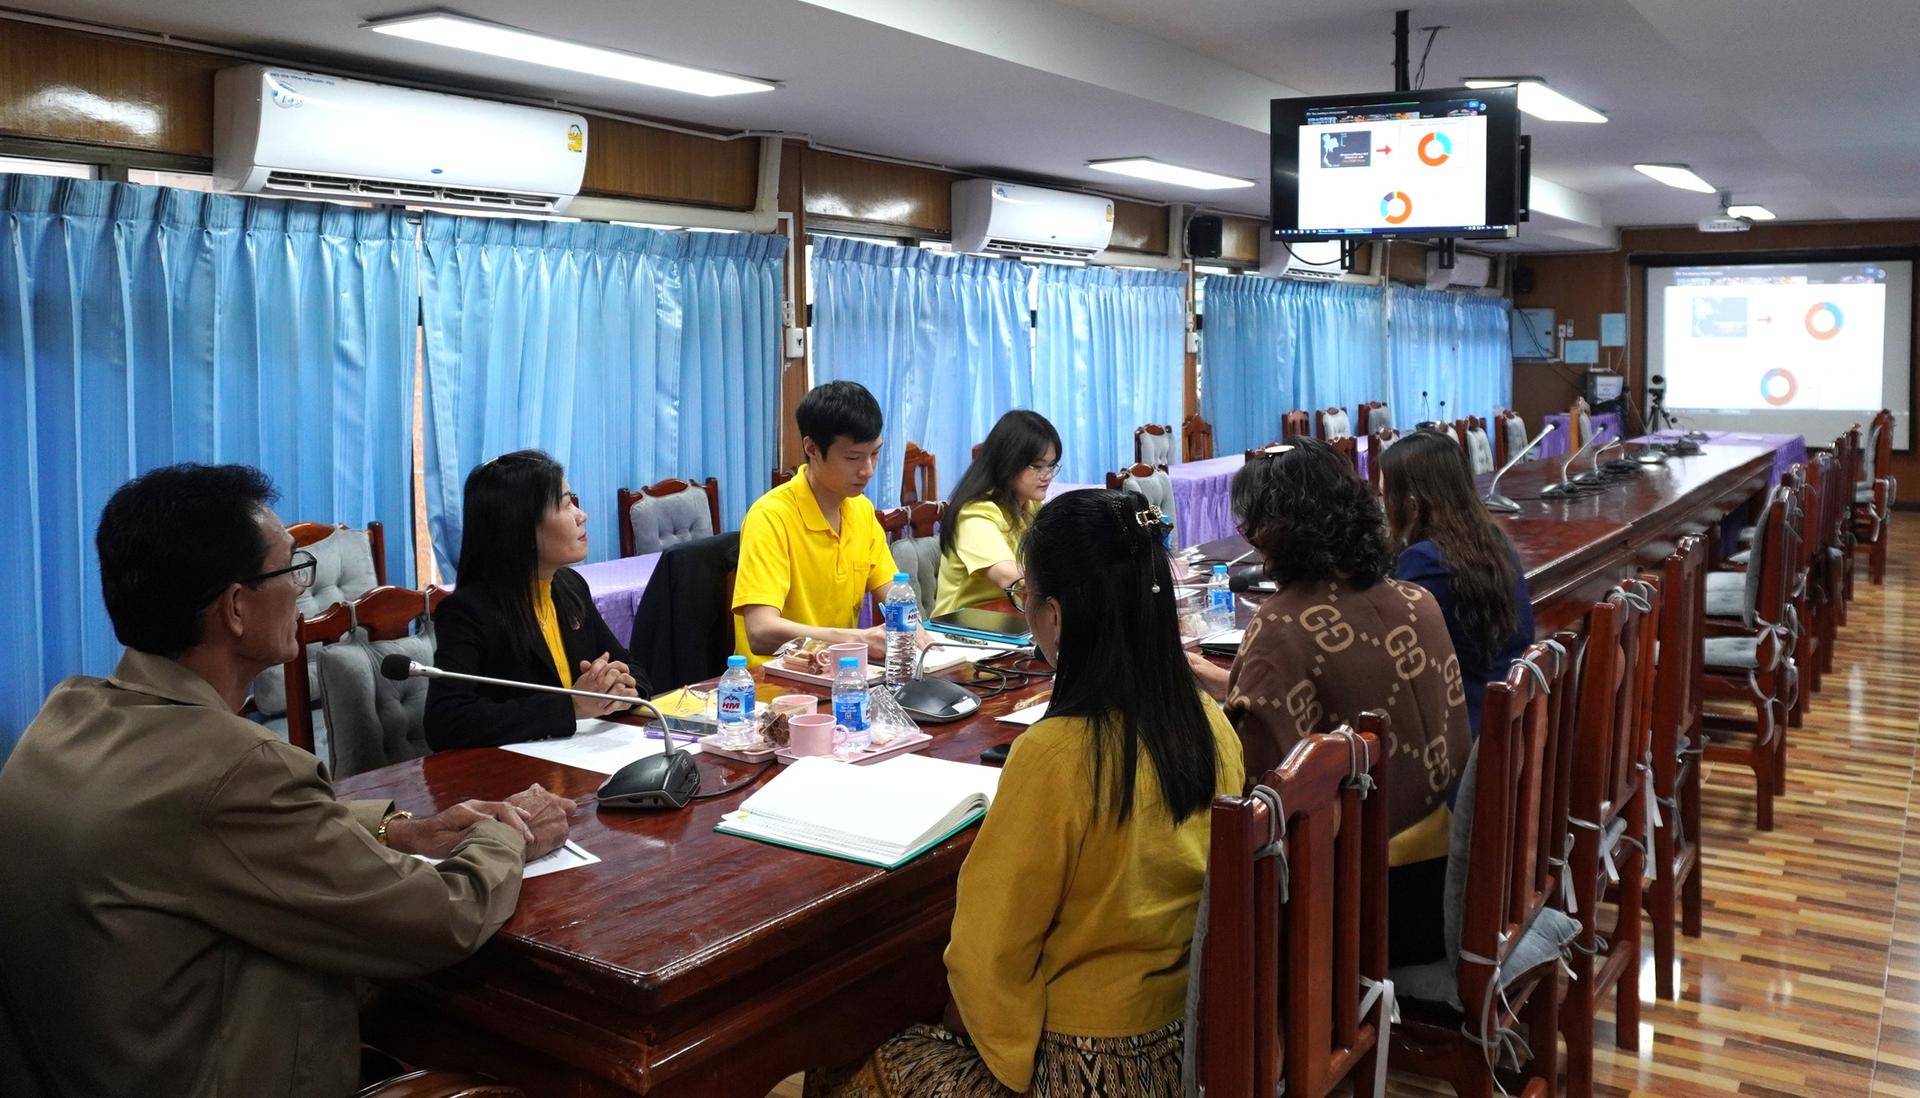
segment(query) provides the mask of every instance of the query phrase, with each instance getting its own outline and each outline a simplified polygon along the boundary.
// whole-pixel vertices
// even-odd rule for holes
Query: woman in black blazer
[[[625,696],[638,696],[647,689],[629,667],[626,648],[611,634],[592,601],[586,582],[569,567],[587,556],[586,514],[567,484],[562,467],[542,452],[527,450],[503,455],[475,468],[466,479],[463,497],[464,522],[455,591],[434,614],[437,666],[448,671]],[[436,678],[429,682],[424,731],[434,751],[563,737],[573,734],[576,719],[601,716],[625,708],[619,703]]]

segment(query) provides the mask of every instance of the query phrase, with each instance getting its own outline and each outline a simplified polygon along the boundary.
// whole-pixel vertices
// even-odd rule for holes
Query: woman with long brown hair
[[[1390,541],[1397,554],[1393,578],[1424,587],[1441,607],[1460,665],[1470,725],[1476,737],[1485,683],[1502,678],[1534,636],[1529,589],[1515,549],[1480,503],[1464,452],[1450,436],[1434,431],[1416,431],[1404,436],[1381,456],[1382,487]]]

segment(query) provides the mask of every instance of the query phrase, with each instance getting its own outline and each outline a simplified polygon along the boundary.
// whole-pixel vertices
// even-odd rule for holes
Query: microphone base
[[[1521,509],[1518,503],[1507,497],[1499,495],[1489,495],[1482,500],[1483,505],[1488,511],[1508,514],[1519,513]]]
[[[1652,466],[1665,464],[1667,460],[1666,455],[1650,448],[1634,456],[1631,460],[1642,465]]]
[[[1575,496],[1582,493],[1583,487],[1576,482],[1565,481],[1545,487],[1541,492],[1541,498],[1554,498]]]
[[[1705,432],[1697,430],[1693,430],[1685,433],[1682,437],[1687,440],[1695,442],[1708,441],[1712,436]]]

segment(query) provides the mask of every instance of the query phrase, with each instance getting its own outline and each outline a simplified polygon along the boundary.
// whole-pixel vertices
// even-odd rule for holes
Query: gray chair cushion
[[[1156,469],[1149,477],[1127,476],[1122,483],[1122,488],[1139,492],[1170,521],[1174,519],[1174,499],[1169,476],[1167,471]]]
[[[429,754],[423,726],[427,683],[422,677],[396,682],[385,678],[378,671],[385,656],[398,653],[418,662],[432,664],[435,648],[432,632],[388,641],[366,641],[364,631],[356,629],[350,639],[321,647],[318,660],[321,679],[327,683],[324,705],[329,735],[326,757],[332,776],[337,779]]]
[[[1580,442],[1584,446],[1592,442],[1593,436],[1592,416],[1585,411],[1579,414],[1579,432]]]
[[[711,512],[704,486],[690,485],[686,490],[661,497],[646,496],[643,492],[630,506],[628,517],[634,536],[634,553],[639,554],[656,553],[675,545],[714,535]]]
[[[1460,939],[1463,924],[1477,783],[1478,740],[1468,754],[1453,811],[1442,913],[1447,956],[1429,963],[1398,968],[1389,971],[1398,995],[1412,999],[1443,1003],[1457,1010],[1465,1010],[1458,993]],[[1541,910],[1499,970],[1499,986],[1505,988],[1522,975],[1559,957],[1562,948],[1578,934],[1579,923],[1562,911],[1549,907]]]
[[[1874,502],[1874,496],[1872,483],[1861,485],[1856,485],[1854,497],[1855,503],[1866,503],[1870,504]]]
[[[1736,552],[1730,555],[1726,558],[1728,563],[1745,567],[1750,561],[1752,554],[1751,548],[1747,548]]]
[[[1503,423],[1506,436],[1508,459],[1511,460],[1520,454],[1530,440],[1524,421],[1516,415],[1512,415]]]
[[[1709,637],[1704,640],[1704,664],[1711,670],[1758,670],[1757,651],[1759,641],[1757,637]]]
[[[1342,410],[1336,413],[1327,415],[1324,419],[1324,426],[1326,434],[1326,440],[1331,441],[1352,436],[1353,432],[1350,414]]]
[[[315,558],[315,577],[313,585],[298,596],[296,604],[301,618],[314,617],[339,602],[352,602],[379,585],[369,537],[365,529],[343,528],[303,548]],[[283,715],[286,711],[284,667],[274,666],[262,672],[253,683],[254,704],[262,714],[271,716]],[[307,652],[309,688],[316,705],[322,700],[317,672],[317,645],[310,645]]]
[[[1744,526],[1736,533],[1738,544],[1745,546],[1751,544],[1757,532],[1757,527],[1753,526]]]
[[[1395,426],[1390,406],[1369,408],[1367,421],[1364,426],[1367,433],[1391,428]]]
[[[1705,612],[1708,617],[1743,619],[1745,615],[1745,593],[1746,577],[1744,573],[1724,572],[1711,572],[1705,576],[1706,586]]]
[[[1472,428],[1466,432],[1467,447],[1466,451],[1471,471],[1475,474],[1494,471],[1495,465],[1492,448],[1487,432],[1480,428]]]
[[[1138,462],[1154,466],[1169,465],[1173,460],[1173,437],[1171,433],[1158,435],[1146,433],[1137,436],[1139,453]]]
[[[917,603],[923,618],[931,615],[936,604],[941,556],[938,537],[904,538],[892,543],[891,550],[897,569],[910,575]]]
[[[1870,488],[1877,475],[1875,465],[1880,429],[1878,420],[1871,422],[1863,444],[1862,459],[1863,482]]]

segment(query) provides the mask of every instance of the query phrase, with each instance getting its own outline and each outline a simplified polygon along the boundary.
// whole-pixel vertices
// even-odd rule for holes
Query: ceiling
[[[1084,167],[1088,159],[1141,155],[1257,180],[1265,178],[1269,98],[1391,88],[1393,0],[723,0],[583,0],[530,7],[505,0],[448,0],[449,10],[539,32],[781,82],[775,92],[710,100],[473,55],[365,32],[363,21],[423,10],[411,0],[15,0],[20,10],[176,37],[331,70],[521,96],[738,131],[793,133],[828,146],[987,173],[1064,181],[1126,196],[1262,215],[1266,189],[1206,193],[1101,175]],[[1426,86],[1445,86],[1471,75],[1538,75],[1612,119],[1606,126],[1525,121],[1534,139],[1535,213],[1518,246],[1550,250],[1607,246],[1620,225],[1688,223],[1716,210],[1715,198],[1663,187],[1630,170],[1634,161],[1684,161],[1739,202],[1763,203],[1785,220],[1920,216],[1920,97],[1906,95],[1920,36],[1913,0],[1528,0],[1437,0],[1413,8],[1414,27],[1444,24],[1426,60]],[[1416,31],[1412,55],[1417,66],[1426,36]]]

